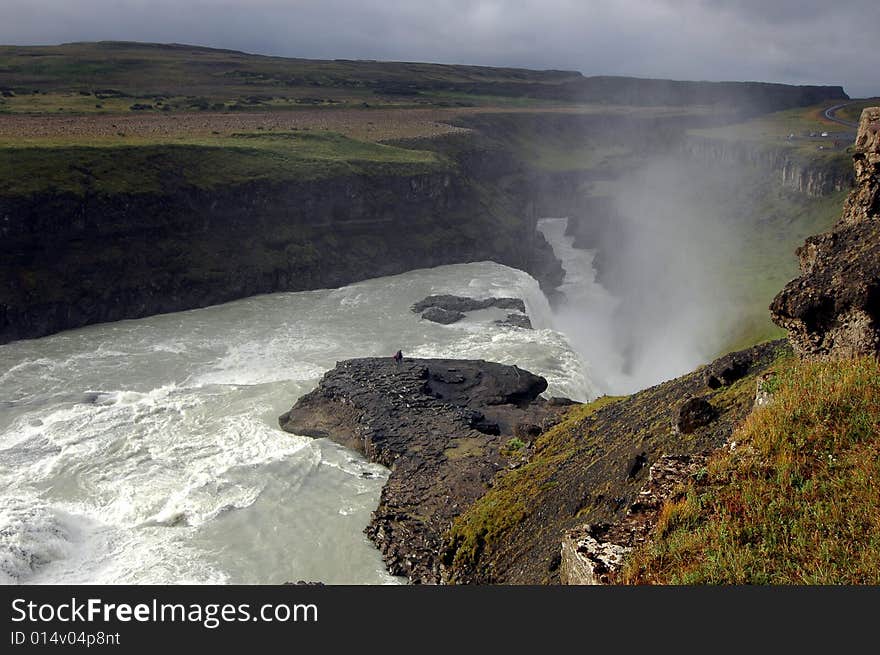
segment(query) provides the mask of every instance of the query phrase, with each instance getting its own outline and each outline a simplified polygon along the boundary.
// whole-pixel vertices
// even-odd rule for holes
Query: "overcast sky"
[[[880,57],[876,48],[880,23],[880,0],[244,0],[0,0],[0,44],[46,44],[90,40],[129,40],[185,43],[228,48],[263,54],[317,58],[354,58],[436,62],[581,70],[586,75],[606,74],[702,80],[751,80],[806,84],[841,84],[852,97],[880,95]]]

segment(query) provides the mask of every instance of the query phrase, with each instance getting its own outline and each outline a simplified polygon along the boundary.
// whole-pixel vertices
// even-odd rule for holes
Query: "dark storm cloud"
[[[385,0],[81,0],[0,0],[0,43],[21,44],[106,39],[193,43],[268,54],[322,58],[365,58],[574,69],[590,74],[614,74],[683,79],[753,80],[844,85],[852,96],[880,94],[880,78],[873,49],[880,17],[880,3],[875,0],[830,1],[806,0],[621,0],[598,2],[570,0],[456,0],[440,2]]]

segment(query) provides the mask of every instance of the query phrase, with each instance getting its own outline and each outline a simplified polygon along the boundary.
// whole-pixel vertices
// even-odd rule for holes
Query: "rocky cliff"
[[[420,267],[488,259],[529,271],[549,293],[561,280],[562,270],[547,242],[534,229],[537,218],[550,215],[589,216],[585,224],[598,224],[586,192],[594,182],[616,178],[652,154],[666,152],[681,140],[686,128],[731,119],[723,116],[586,114],[540,113],[474,114],[459,120],[470,132],[412,144],[438,153],[436,164],[369,170],[320,178],[275,174],[273,180],[255,179],[222,186],[188,184],[183,176],[162,168],[153,184],[139,190],[136,166],[119,159],[135,191],[99,190],[86,184],[76,192],[59,188],[0,196],[0,342],[40,336],[84,325],[199,307],[260,293],[331,287]],[[843,183],[832,175],[788,171],[798,185],[818,192]],[[52,174],[96,181],[76,166],[56,166]]]
[[[835,151],[827,150],[827,156],[806,158],[793,148],[767,145],[746,140],[734,141],[728,139],[687,136],[677,150],[681,156],[710,164],[733,164],[739,166],[749,166],[764,170],[776,176],[783,187],[814,197],[823,196],[833,192],[850,189],[852,183],[852,172],[844,156],[835,156]]]
[[[315,390],[299,399],[291,410],[279,418],[280,426],[288,432],[315,437],[326,437],[364,454],[368,458],[392,469],[366,533],[381,550],[389,571],[418,583],[441,582],[441,539],[453,519],[487,491],[495,475],[528,449],[535,436],[557,420],[566,403],[550,402],[538,397],[548,386],[544,379],[520,368],[482,361],[425,359],[367,358],[340,362],[334,369],[326,373]]]
[[[811,237],[797,251],[802,275],[785,286],[772,302],[770,309],[773,321],[788,330],[791,343],[797,353],[804,357],[821,356],[846,357],[880,352],[880,108],[867,108],[862,113],[853,159],[855,186],[846,201],[842,216],[831,231]]]
[[[0,198],[0,344],[15,339],[37,337],[78,326],[200,307],[260,293],[334,287],[369,278],[435,265],[490,260],[529,271],[552,288],[563,273],[548,244],[534,230],[534,220],[490,179],[480,182],[454,167],[430,172],[346,176],[312,180],[252,181],[221,188],[200,188],[169,178],[161,190],[141,193],[78,193],[54,191]]]

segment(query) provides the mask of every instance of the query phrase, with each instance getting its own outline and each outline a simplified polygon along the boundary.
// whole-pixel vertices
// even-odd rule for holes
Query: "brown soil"
[[[38,114],[0,115],[0,141],[14,141],[34,139],[127,138],[158,140],[166,139],[221,136],[242,132],[306,129],[336,132],[359,140],[378,142],[399,139],[430,138],[469,130],[450,124],[459,116],[480,113],[631,113],[682,113],[681,109],[596,106],[526,108],[469,107],[449,108],[314,109],[264,112],[188,112],[76,115],[46,115]]]
[[[431,137],[465,130],[441,121],[450,121],[463,111],[459,110],[425,109],[378,109],[374,110],[343,109],[339,110],[303,110],[280,112],[243,112],[93,115],[60,116],[44,115],[0,115],[0,139],[95,137],[113,137],[121,134],[127,137],[154,139],[226,135],[259,130],[274,131],[288,131],[296,129],[307,129],[337,132],[356,139],[374,141],[403,138]]]

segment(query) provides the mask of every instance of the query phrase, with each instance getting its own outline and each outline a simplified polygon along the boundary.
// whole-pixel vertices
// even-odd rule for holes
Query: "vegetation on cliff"
[[[721,446],[752,407],[757,377],[791,354],[784,342],[773,342],[731,355],[697,371],[623,398],[602,398],[592,404],[572,408],[564,421],[540,436],[531,455],[524,465],[497,474],[489,491],[457,517],[444,539],[444,562],[447,580],[456,583],[553,583],[558,581],[559,548],[564,531],[583,524],[612,521],[622,516],[643,485],[650,465],[663,455],[685,455],[705,452]],[[683,402],[696,396],[710,403],[715,413],[711,421],[686,432],[675,428]],[[710,377],[726,369],[736,360],[738,375],[718,387]]]
[[[710,461],[704,473],[664,507],[653,540],[637,550],[621,575],[626,583],[717,584],[880,584],[880,365],[874,357],[847,360],[786,363],[770,383],[774,403],[754,411],[732,437],[737,447],[731,451],[722,450]]]
[[[557,485],[552,479],[558,468],[573,457],[579,447],[591,448],[589,445],[579,444],[580,438],[577,428],[597,410],[620,399],[616,397],[603,396],[593,402],[572,408],[561,423],[539,437],[534,444],[534,452],[526,464],[496,477],[490,490],[454,521],[446,536],[446,566],[450,570],[475,568],[483,551],[493,549],[506,532],[513,528],[527,516],[534,499],[540,492],[550,490]],[[515,457],[525,444],[514,439],[508,443],[508,456]]]
[[[626,583],[719,584],[878,584],[880,580],[880,372],[880,319],[877,301],[877,224],[880,108],[864,109],[854,147],[855,186],[844,204],[842,216],[831,232],[811,237],[798,250],[802,274],[779,293],[770,308],[774,319],[789,330],[789,341],[800,360],[779,361],[775,374],[762,379],[758,391],[763,401],[734,433],[729,448],[716,451],[704,469],[665,499],[651,540],[639,544],[617,578]]]
[[[0,148],[0,196],[19,196],[37,193],[147,194],[187,185],[198,188],[210,188],[253,181],[302,181],[356,175],[380,176],[385,175],[421,175],[446,169],[449,165],[431,152],[358,141],[330,132],[241,133],[222,138],[176,139],[169,143],[114,144],[97,142],[90,146],[46,145]]]

